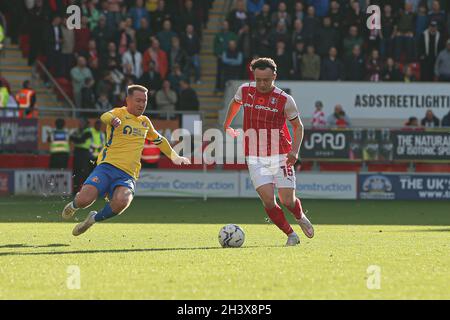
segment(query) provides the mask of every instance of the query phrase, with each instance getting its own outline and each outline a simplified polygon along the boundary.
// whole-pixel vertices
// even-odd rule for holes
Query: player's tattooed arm
[[[297,117],[291,120],[290,121],[291,124],[293,128],[293,136],[294,134],[292,148],[291,152],[288,152],[286,165],[288,166],[292,166],[293,165],[297,162],[300,149],[304,134],[304,127],[302,122],[300,118],[297,115]]]
[[[230,127],[231,124],[234,118],[237,114],[239,111],[242,104],[234,99],[230,102],[228,109],[227,115],[225,121],[223,125],[224,131],[229,134],[233,137],[237,137],[239,134],[239,132]]]

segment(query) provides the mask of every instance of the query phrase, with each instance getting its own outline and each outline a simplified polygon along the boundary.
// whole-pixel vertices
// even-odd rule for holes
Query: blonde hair
[[[134,84],[133,85],[129,85],[127,88],[127,96],[133,95],[134,91],[140,91],[146,93],[148,92],[148,89],[145,87],[140,85]]]

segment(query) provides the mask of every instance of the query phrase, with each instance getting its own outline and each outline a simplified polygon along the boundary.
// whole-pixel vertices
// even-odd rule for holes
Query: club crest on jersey
[[[273,97],[272,96],[270,103],[275,105],[277,102],[277,98]]]
[[[144,128],[148,128],[148,125],[146,121],[144,121],[143,120],[142,125]]]
[[[93,181],[91,182],[98,183],[100,182],[100,180],[98,176],[94,176],[91,180]]]

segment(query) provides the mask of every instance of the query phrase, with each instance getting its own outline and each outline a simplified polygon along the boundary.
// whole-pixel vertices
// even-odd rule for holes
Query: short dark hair
[[[257,69],[262,70],[269,68],[273,70],[275,73],[277,70],[277,66],[273,59],[265,57],[261,57],[263,58],[257,58],[253,60],[252,61],[250,65],[251,70],[254,71]]]
[[[148,92],[148,89],[146,87],[139,85],[134,84],[127,87],[127,96],[129,96],[133,95],[134,91],[140,91],[146,93]]]
[[[56,128],[59,129],[63,129],[65,125],[65,120],[61,118],[57,118],[59,119],[56,119],[55,124]]]

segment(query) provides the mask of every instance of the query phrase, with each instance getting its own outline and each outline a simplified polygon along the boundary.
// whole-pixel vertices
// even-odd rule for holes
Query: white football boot
[[[69,203],[64,207],[64,208],[61,215],[63,219],[68,220],[72,218],[78,209],[77,208],[73,208],[73,201]]]
[[[304,234],[309,238],[313,238],[314,236],[314,229],[311,223],[304,213],[302,213],[302,217],[300,219],[296,219]]]
[[[288,240],[287,238],[286,246],[295,246],[299,244],[300,244],[300,240],[298,236],[295,232],[292,232],[292,233],[288,235]]]
[[[78,236],[86,232],[95,222],[94,217],[97,212],[98,211],[91,211],[88,215],[84,221],[76,225],[72,232],[73,236]]]

